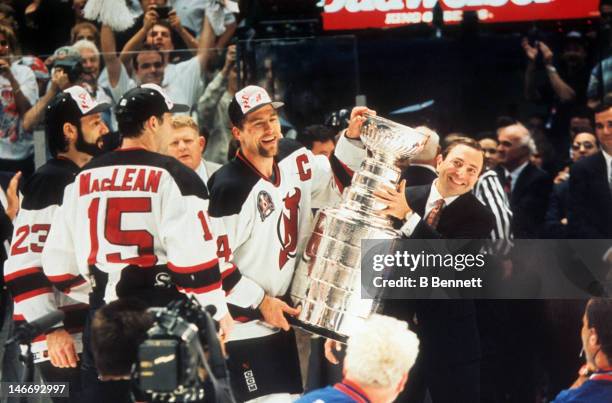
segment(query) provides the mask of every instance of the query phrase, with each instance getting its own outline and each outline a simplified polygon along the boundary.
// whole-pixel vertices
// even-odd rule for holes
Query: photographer
[[[132,53],[139,51],[144,43],[148,44],[163,52],[165,65],[175,61],[172,53],[176,48],[197,50],[198,46],[198,41],[187,29],[182,26],[180,19],[175,11],[166,6],[150,4],[146,10],[141,28],[131,37],[123,47],[121,53],[121,60],[127,66],[132,58]],[[174,42],[178,42],[178,38],[184,42],[184,47],[181,43],[177,47]]]
[[[93,318],[91,330],[91,336],[92,348],[100,381],[95,389],[90,390],[91,394],[83,397],[83,401],[92,402],[132,402],[131,376],[132,370],[138,359],[138,349],[140,345],[146,338],[147,331],[153,323],[153,317],[148,313],[146,304],[137,299],[124,298],[114,301],[99,309]]]
[[[0,131],[0,170],[14,172],[21,171],[26,178],[34,172],[34,161],[32,133],[23,124],[24,115],[38,99],[38,89],[35,75],[30,68],[12,62],[17,46],[16,37],[12,30],[4,25],[0,25],[0,78],[1,108]]]
[[[77,83],[79,77],[78,70],[80,62],[80,55],[71,47],[61,47],[55,51],[52,57],[53,61],[51,72],[51,80],[46,93],[24,115],[23,124],[24,130],[30,131],[43,121],[46,108],[54,97],[63,90]]]

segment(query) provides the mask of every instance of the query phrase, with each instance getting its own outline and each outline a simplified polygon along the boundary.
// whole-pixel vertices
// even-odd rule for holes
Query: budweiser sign
[[[430,23],[433,19],[433,7],[440,1],[445,23],[456,23],[461,21],[464,11],[476,11],[481,22],[489,23],[502,22],[527,21],[553,19],[576,19],[594,17],[599,15],[598,10],[599,0],[323,0],[323,29],[330,30],[391,27],[409,24]]]

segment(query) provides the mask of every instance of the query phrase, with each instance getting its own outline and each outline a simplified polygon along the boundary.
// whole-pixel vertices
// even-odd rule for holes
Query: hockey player
[[[43,255],[43,266],[46,273],[62,280],[63,289],[76,298],[86,298],[81,289],[72,287],[85,277],[94,286],[90,301],[94,308],[124,296],[138,297],[150,306],[163,306],[185,294],[194,295],[202,305],[214,305],[216,309],[214,318],[220,321],[221,331],[227,333],[232,325],[221,286],[221,275],[216,254],[216,243],[208,221],[208,194],[197,174],[176,160],[157,153],[159,138],[170,129],[171,113],[188,111],[188,106],[172,103],[160,87],[154,84],[145,84],[127,92],[118,103],[116,115],[123,142],[121,148],[97,158],[85,167],[70,186],[66,188],[63,206],[55,216]]]
[[[73,181],[80,169],[95,155],[99,153],[103,136],[109,133],[100,113],[110,108],[110,104],[97,104],[83,87],[73,86],[58,94],[47,107],[45,132],[48,149],[53,158],[35,172],[24,185],[22,207],[16,219],[14,234],[9,257],[5,264],[5,280],[14,300],[15,322],[32,321],[59,308],[65,312],[65,321],[50,332],[35,339],[32,348],[35,360],[46,382],[71,382],[71,394],[77,391],[79,371],[77,367],[78,355],[82,352],[81,335],[88,306],[68,297],[52,285],[53,278],[49,279],[42,270],[41,255],[52,222],[52,218],[62,201],[64,188]]]
[[[298,255],[311,230],[311,209],[320,207],[338,200],[344,186],[349,184],[352,173],[365,157],[365,149],[358,138],[364,112],[375,113],[364,107],[354,109],[349,130],[339,140],[335,155],[328,160],[325,156],[315,156],[300,144],[282,137],[277,110],[283,103],[272,102],[264,88],[249,86],[236,93],[228,109],[233,135],[240,143],[240,150],[235,159],[218,170],[209,181],[211,200],[209,212],[212,218],[222,216],[227,233],[225,240],[219,242],[219,253],[232,254],[239,269],[229,276],[233,287],[227,296],[229,307],[237,323],[227,345],[233,390],[238,400],[290,401],[292,394],[301,393],[302,389],[295,337],[284,314],[295,315],[300,312],[281,300],[288,290]]]

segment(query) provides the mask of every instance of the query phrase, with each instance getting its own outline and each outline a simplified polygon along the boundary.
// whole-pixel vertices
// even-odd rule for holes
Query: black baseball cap
[[[143,84],[126,92],[119,101],[116,107],[116,114],[118,118],[122,115],[128,115],[133,117],[146,119],[150,116],[156,115],[158,116],[168,112],[170,113],[189,112],[191,108],[186,105],[173,103],[161,87],[155,84],[150,83],[148,84]]]
[[[46,119],[50,120],[63,119],[72,119],[103,112],[111,108],[110,103],[99,103],[94,100],[86,89],[80,86],[76,85],[66,89],[55,96],[47,107],[46,115]]]
[[[281,102],[273,102],[265,89],[258,86],[251,85],[244,88],[236,93],[228,107],[228,112],[230,120],[234,126],[240,126],[247,115],[258,110],[267,105],[272,105],[276,110],[285,104]]]

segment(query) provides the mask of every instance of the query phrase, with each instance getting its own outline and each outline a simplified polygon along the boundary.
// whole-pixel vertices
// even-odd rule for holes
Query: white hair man
[[[419,341],[416,335],[408,329],[407,323],[388,316],[374,314],[370,317],[362,328],[348,340],[343,372],[344,380],[336,385],[309,392],[295,403],[324,402],[360,402],[383,403],[393,402],[403,389],[408,377],[408,373],[415,361],[419,351]]]

